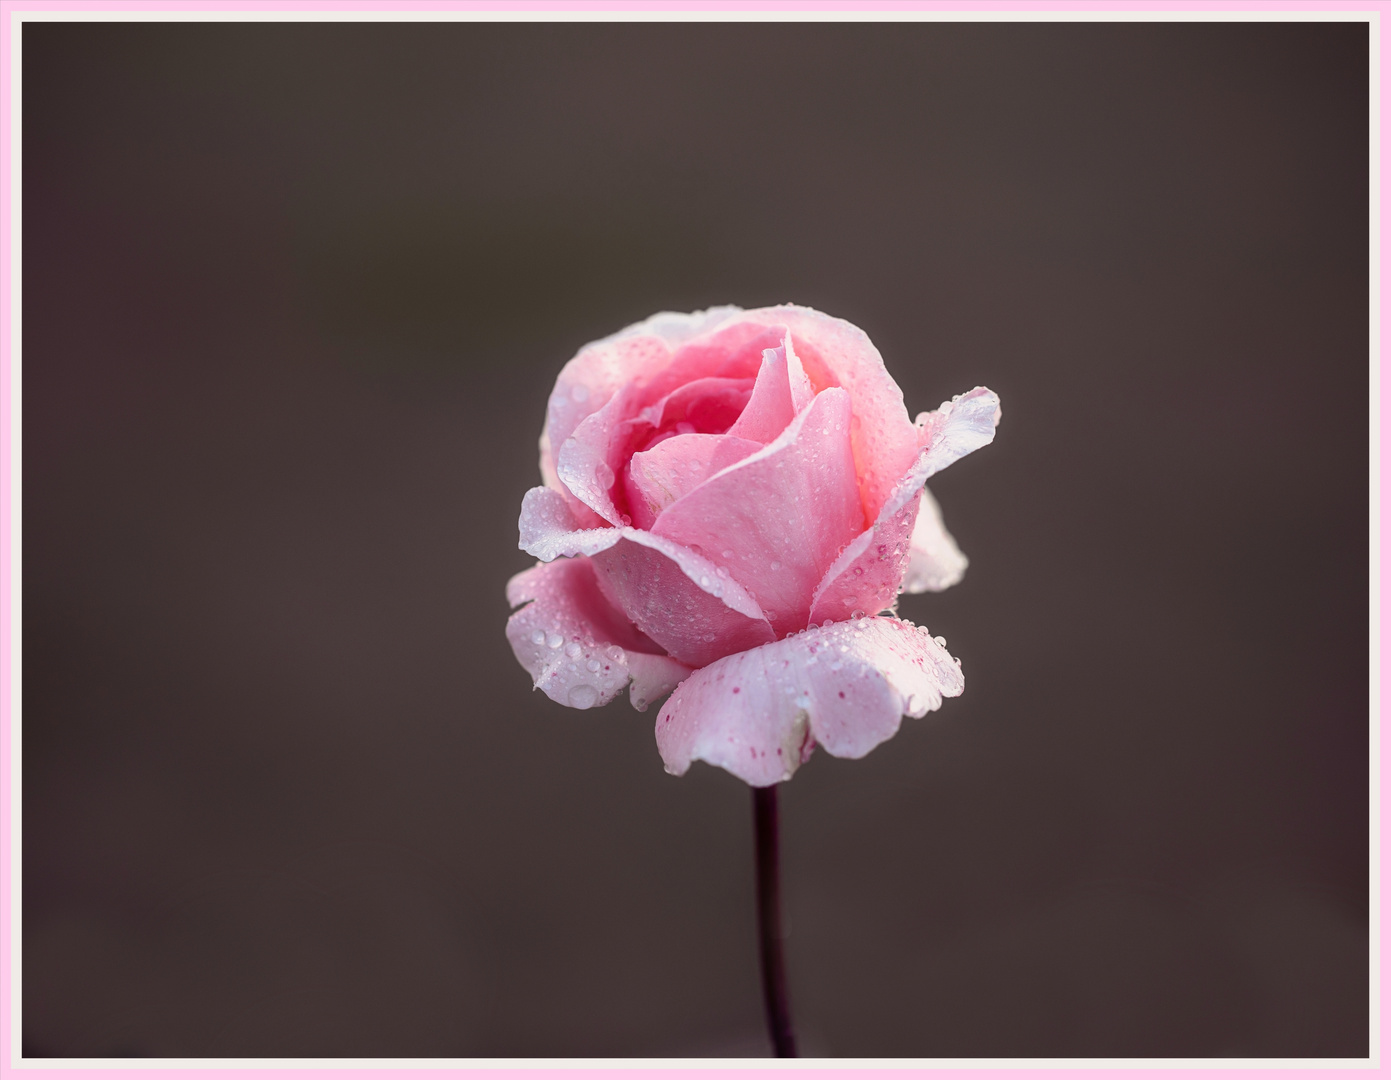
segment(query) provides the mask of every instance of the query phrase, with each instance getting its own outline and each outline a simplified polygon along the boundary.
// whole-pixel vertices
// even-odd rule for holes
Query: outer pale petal
[[[538,565],[511,578],[506,591],[511,605],[528,605],[513,614],[507,623],[507,637],[519,662],[533,677],[536,686],[560,704],[585,709],[607,703],[631,680],[630,698],[638,709],[669,691],[690,674],[690,669],[664,655],[609,604],[599,588],[591,561],[579,558]]]
[[[664,510],[651,531],[715,559],[755,596],[777,632],[805,628],[814,591],[835,555],[864,528],[848,434],[851,405],[845,390],[834,388],[822,391],[773,443],[715,476]]]
[[[754,786],[766,786],[790,778],[814,739],[836,757],[859,758],[897,732],[903,714],[918,717],[941,706],[943,697],[959,695],[965,686],[958,663],[923,628],[891,618],[868,618],[809,630],[792,638],[724,658],[694,673],[663,706],[656,723],[657,744],[668,771],[681,776],[695,759],[722,767]]]
[[[903,476],[883,506],[872,528],[856,537],[832,563],[817,588],[810,615],[811,623],[844,618],[855,610],[874,612],[889,606],[901,588],[910,569],[911,545],[923,500],[919,493],[925,480],[964,455],[992,441],[999,416],[998,398],[987,389],[977,388],[944,404],[939,410],[919,416],[925,443],[911,469]],[[959,580],[966,561],[941,527],[940,514],[924,525],[923,544],[944,561],[936,569],[937,588],[945,588]],[[919,576],[917,592],[929,587]]]
[[[584,418],[602,408],[621,388],[637,379],[650,378],[668,365],[677,346],[725,322],[740,311],[738,307],[724,306],[688,314],[662,312],[584,347],[561,371],[549,404],[545,434],[551,448],[558,449]]]
[[[575,518],[571,504],[562,494],[548,487],[538,487],[529,490],[524,496],[519,521],[519,548],[544,562],[567,556],[592,555],[613,545],[622,535],[620,528],[582,528]]]
[[[965,394],[957,395],[934,411],[920,414],[916,419],[921,445],[928,455],[929,463],[924,479],[929,478],[955,461],[993,441],[995,430],[1001,417],[999,397],[987,388],[978,387]]]
[[[841,386],[850,392],[853,405],[852,444],[865,520],[873,520],[901,477],[911,465],[919,449],[918,434],[907,414],[901,391],[885,367],[881,356],[864,332],[849,323],[806,307],[786,305],[743,312],[731,317],[728,326],[755,324],[788,328],[802,364],[814,387]]]
[[[920,507],[910,540],[908,564],[903,587],[905,592],[914,593],[942,591],[960,581],[969,562],[944,525],[939,506],[925,487],[920,496]]]
[[[631,450],[635,430],[640,427],[646,431],[646,422],[634,417],[641,394],[637,383],[622,388],[600,409],[585,418],[559,447],[556,460],[556,472],[563,488],[613,526],[623,522],[613,499],[613,486]]]
[[[561,491],[574,506],[577,516],[589,518],[581,502],[563,484],[558,469],[561,450],[581,423],[610,404],[614,396],[646,374],[664,367],[670,362],[672,347],[664,338],[651,334],[634,333],[626,336],[620,335],[586,346],[562,369],[548,403],[547,418],[540,440],[540,470],[545,483]]]
[[[519,526],[521,549],[546,561],[566,556],[592,556],[601,588],[612,603],[669,654],[696,667],[732,652],[753,647],[774,639],[774,633],[753,596],[723,570],[708,559],[668,539],[633,528],[577,529],[562,496],[548,488],[533,488],[525,495]]]

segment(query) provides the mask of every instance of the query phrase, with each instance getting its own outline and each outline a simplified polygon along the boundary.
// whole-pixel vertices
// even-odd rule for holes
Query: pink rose
[[[1000,414],[997,396],[980,387],[910,421],[900,391],[868,337],[855,326],[807,308],[784,306],[747,311],[731,306],[690,314],[662,313],[582,349],[561,371],[550,400],[540,446],[543,485],[526,492],[519,521],[521,549],[543,561],[509,581],[508,599],[515,608],[506,630],[517,658],[553,701],[583,709],[608,702],[628,683],[637,709],[676,689],[657,717],[656,742],[668,771],[680,776],[696,758],[723,767],[755,787],[787,780],[818,742],[836,757],[860,757],[896,732],[903,714],[919,717],[964,689],[959,663],[923,628],[891,616],[864,617],[892,606],[898,593],[942,589],[958,581],[966,565],[922,484],[932,474],[992,440]]]

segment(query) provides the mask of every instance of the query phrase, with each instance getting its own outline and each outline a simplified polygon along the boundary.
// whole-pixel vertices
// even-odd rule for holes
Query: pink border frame
[[[369,0],[0,0],[0,614],[0,866],[0,1076],[19,1070],[65,1079],[114,1071],[158,1077],[192,1076],[215,1067],[222,1075],[291,1076],[312,1073],[420,1074],[425,1067],[339,1063],[321,1067],[223,1067],[211,1060],[205,1069],[87,1062],[71,1068],[19,1063],[11,1032],[12,981],[11,908],[12,806],[16,792],[11,754],[18,595],[14,558],[18,548],[11,502],[16,493],[16,405],[12,350],[14,229],[11,219],[11,30],[18,14],[62,11],[236,14],[264,12],[344,13],[465,12],[757,13],[944,12],[1016,13],[1026,18],[1045,12],[1096,13],[1231,13],[1280,15],[1337,12],[1386,14],[1391,0],[1348,0],[1325,4],[1324,0],[1225,0],[1064,0],[1054,3],[1033,0],[773,0]],[[1391,384],[1381,375],[1386,333],[1377,315],[1389,291],[1380,269],[1386,224],[1375,211],[1369,249],[1373,261],[1373,325],[1379,331],[1372,404],[1373,545],[1391,535],[1391,505],[1382,497],[1391,467],[1391,444],[1379,441],[1379,420],[1391,402]],[[521,1079],[598,1071],[637,1077],[676,1073],[692,1076],[751,1077],[779,1067],[842,1075],[905,1070],[904,1065],[867,1069],[812,1062],[771,1062],[760,1068],[696,1065],[667,1068],[605,1064],[543,1068],[461,1064],[472,1075]],[[1374,632],[1369,660],[1383,670],[1391,659],[1391,645],[1384,619],[1391,593],[1379,572],[1381,549],[1374,545],[1370,616]],[[982,1078],[1041,1071],[1099,1077],[1130,1071],[1124,1068],[1077,1068],[1071,1063],[1034,1068],[949,1068],[932,1070],[940,1077]],[[1239,1070],[1243,1072],[1345,1075],[1347,1068],[1270,1062]],[[1195,1062],[1193,1067],[1178,1065],[1145,1069],[1151,1075],[1229,1073],[1215,1063]],[[1386,820],[1377,785],[1384,748],[1372,760],[1374,824],[1384,830]],[[1373,76],[1380,112],[1378,129],[1384,137],[1388,102],[1387,81]],[[1377,164],[1382,184],[1387,176],[1388,149],[1382,136]],[[1375,669],[1372,682],[1378,718],[1385,714]],[[1386,54],[1374,22],[1373,52],[1383,62]],[[1373,1062],[1379,1062],[1380,1038],[1373,1032]],[[1385,1005],[1379,1001],[1378,1030],[1384,1029]],[[1374,207],[1381,205],[1380,189],[1373,196]],[[1384,864],[1376,888],[1386,881]]]

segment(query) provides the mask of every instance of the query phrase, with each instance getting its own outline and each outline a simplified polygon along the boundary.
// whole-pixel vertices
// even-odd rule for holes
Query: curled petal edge
[[[998,396],[985,387],[977,387],[967,393],[958,395],[935,410],[919,414],[915,422],[919,430],[919,439],[927,460],[924,481],[962,457],[992,442],[1002,413]]]
[[[612,610],[603,598],[588,560],[580,558],[540,564],[516,575],[508,582],[507,595],[511,606],[523,605],[509,619],[506,633],[517,659],[533,678],[534,685],[557,703],[582,710],[607,704],[627,685],[632,705],[641,712],[691,674],[691,669],[669,657],[640,651],[641,635],[623,625],[622,615]]]
[[[679,686],[660,711],[656,725],[657,744],[668,773],[683,775],[695,759],[721,767],[753,786],[767,786],[790,778],[817,742],[836,757],[859,758],[896,733],[904,714],[919,718],[965,689],[959,663],[926,629],[895,618],[879,617],[838,622],[723,658],[695,672]]]
[[[901,586],[908,592],[945,589],[961,579],[967,562],[942,524],[939,508],[923,487],[925,481],[952,463],[993,440],[1000,413],[998,397],[986,388],[978,387],[917,418],[923,446],[913,464],[887,497],[872,527],[855,538],[828,568],[814,594],[810,622],[845,618],[852,610],[877,611],[891,604]],[[921,520],[929,508],[928,521]]]
[[[593,556],[627,540],[655,551],[669,559],[704,592],[723,601],[732,611],[761,622],[766,622],[758,603],[744,587],[720,571],[716,564],[675,541],[632,527],[576,529],[568,506],[557,491],[537,486],[526,493],[519,522],[519,547],[545,563],[560,557]]]

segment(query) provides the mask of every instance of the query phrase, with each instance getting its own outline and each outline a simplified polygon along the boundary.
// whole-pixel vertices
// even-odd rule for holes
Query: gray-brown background
[[[913,413],[983,382],[1005,403],[998,440],[933,483],[971,567],[962,586],[902,605],[963,657],[968,691],[858,763],[818,756],[783,791],[791,987],[806,1049],[832,1055],[1359,1055],[1367,1053],[1367,31],[1365,25],[27,25],[24,31],[24,1040],[29,1053],[53,1055],[667,1055],[763,1053],[753,921],[749,793],[705,765],[679,780],[664,775],[646,716],[621,703],[580,715],[534,694],[503,639],[505,579],[527,565],[514,528],[551,380],[579,345],[657,310],[797,301],[855,321],[878,343]]]

